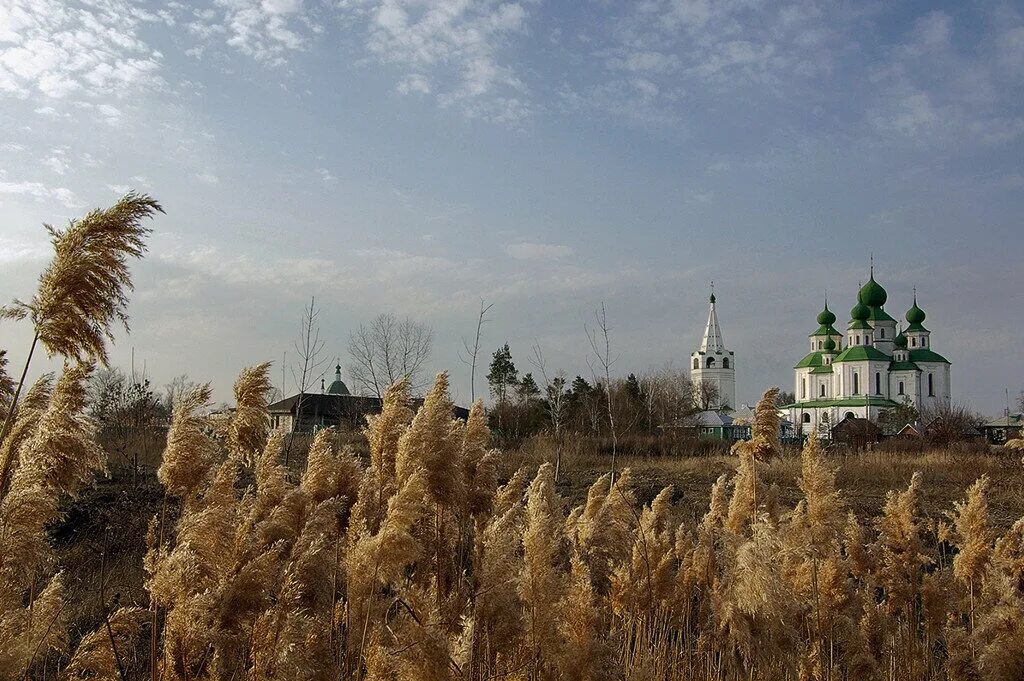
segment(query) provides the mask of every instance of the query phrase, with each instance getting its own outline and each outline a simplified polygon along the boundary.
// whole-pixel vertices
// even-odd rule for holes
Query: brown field
[[[158,457],[143,462],[145,469],[133,486],[131,472],[114,465],[110,477],[98,481],[67,507],[65,518],[50,531],[60,569],[69,577],[65,580],[69,637],[72,644],[103,623],[99,587],[102,569],[108,606],[145,605],[150,598],[144,586],[143,559],[146,553],[146,531],[151,518],[162,514],[169,525],[176,520],[180,505],[166,498],[155,472],[160,462]],[[1024,515],[1024,469],[1018,452],[996,448],[983,453],[975,451],[934,450],[917,453],[878,451],[826,456],[825,463],[837,470],[836,483],[851,510],[866,522],[881,513],[889,491],[905,489],[916,471],[923,475],[921,512],[932,523],[946,518],[954,500],[963,498],[966,489],[983,474],[989,476],[988,509],[992,525],[1003,532]],[[664,487],[672,486],[672,524],[696,525],[707,511],[712,486],[720,475],[735,473],[738,458],[720,453],[689,455],[645,455],[634,453],[618,458],[618,469],[631,469],[632,489],[639,504],[649,504]],[[564,512],[585,503],[589,486],[610,469],[610,456],[592,453],[605,443],[580,442],[563,454],[561,475],[554,486],[564,502]],[[800,451],[793,449],[759,467],[759,474],[766,484],[773,487],[781,506],[792,507],[803,497],[797,483],[801,467]],[[503,452],[497,459],[498,482],[504,485],[519,468],[526,468],[532,478],[541,464],[554,462],[554,445],[542,436],[513,451]],[[370,465],[367,439],[360,433],[345,433],[335,436],[335,447],[351,449],[365,465]],[[302,475],[311,438],[298,436],[289,459],[290,476],[296,480]],[[66,654],[51,657],[54,665],[66,660]]]

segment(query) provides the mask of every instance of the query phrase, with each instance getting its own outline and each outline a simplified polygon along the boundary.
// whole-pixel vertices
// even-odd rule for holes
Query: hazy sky
[[[458,358],[462,337],[472,334],[480,298],[495,303],[483,340],[488,353],[507,340],[521,369],[534,342],[543,346],[552,366],[589,376],[584,326],[602,300],[607,306],[619,374],[687,360],[704,328],[709,280],[715,280],[724,339],[737,356],[739,402],[753,401],[771,383],[792,389],[792,366],[804,355],[824,290],[844,323],[873,251],[878,279],[889,290],[889,313],[902,318],[916,285],[936,349],[953,361],[953,396],[993,416],[1024,384],[1021,321],[1024,316],[1024,10],[1013,2],[771,2],[756,0],[539,1],[435,0],[215,0],[210,3],[0,0],[0,298],[28,297],[49,253],[42,222],[59,224],[134,187],[163,201],[148,259],[136,266],[131,336],[120,339],[113,357],[125,366],[132,351],[158,385],[180,372],[214,383],[218,399],[229,399],[232,379],[244,365],[281,357],[294,336],[303,300],[318,296],[328,353],[344,357],[349,331],[382,310],[413,316],[437,331],[433,369],[450,368],[458,399],[469,399],[468,369]],[[28,344],[28,329],[4,323],[0,341],[18,363]]]

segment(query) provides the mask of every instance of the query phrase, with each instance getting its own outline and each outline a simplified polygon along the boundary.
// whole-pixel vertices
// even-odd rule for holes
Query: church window
[[[928,374],[928,392],[929,396],[934,396],[933,374]]]
[[[922,337],[921,342],[922,347],[926,346],[927,344],[927,337]]]
[[[884,339],[885,337],[885,330],[886,329],[882,328],[880,330],[880,338]]]
[[[715,359],[712,357],[708,357],[706,363],[706,367],[709,368],[714,368],[715,366]]]
[[[875,379],[875,390],[876,394],[880,395],[882,394],[880,372],[876,372]]]
[[[855,414],[852,412],[848,412],[845,414],[845,418],[847,419],[851,419],[855,418]]]
[[[900,381],[898,385],[898,394],[900,395],[904,395],[905,391],[904,382]]]
[[[698,369],[700,368],[699,363],[699,359],[695,358],[694,357],[693,364],[693,369]]]
[[[820,389],[820,397],[825,397],[826,395],[826,386],[823,384],[821,384]]]
[[[859,394],[859,376],[856,372],[853,375],[853,394]]]
[[[856,344],[859,345],[861,344],[861,339],[860,335],[857,335],[856,338]]]
[[[801,388],[800,395],[801,399],[805,398],[806,396],[806,379],[801,379]]]
[[[918,346],[917,345],[917,341],[916,337],[912,337],[914,338],[911,338],[911,345],[914,347]]]
[[[729,369],[730,367],[730,362],[728,358],[724,358],[723,360],[723,364],[722,365],[724,369]]]
[[[802,422],[805,423],[810,423],[811,421],[811,415],[806,412],[802,414]]]

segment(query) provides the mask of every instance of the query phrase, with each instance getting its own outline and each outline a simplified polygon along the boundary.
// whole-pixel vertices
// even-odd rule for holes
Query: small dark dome
[[[899,349],[906,349],[908,345],[907,339],[902,330],[897,336],[894,341],[894,346]]]
[[[831,325],[838,319],[835,314],[831,312],[826,304],[824,309],[817,317],[818,324],[826,326]]]
[[[340,395],[349,395],[351,394],[345,383],[341,379],[341,369],[340,364],[336,366],[336,373],[334,381],[330,385],[327,390],[327,394]]]
[[[836,342],[830,337],[825,342],[823,347],[826,351],[831,352],[835,350],[836,346]]]
[[[851,320],[866,321],[870,316],[871,312],[869,307],[865,304],[859,301],[851,310]]]

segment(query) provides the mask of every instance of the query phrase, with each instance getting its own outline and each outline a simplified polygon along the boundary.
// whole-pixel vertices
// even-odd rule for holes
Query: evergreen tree
[[[630,398],[636,402],[643,402],[643,391],[638,379],[634,373],[630,373],[625,382],[625,391]]]
[[[489,372],[487,378],[492,394],[497,401],[499,406],[504,405],[507,400],[509,391],[518,385],[518,372],[513,361],[508,343],[505,343],[503,347],[497,349],[493,354]]]
[[[525,402],[529,402],[534,399],[540,394],[540,390],[536,382],[531,373],[526,373],[520,381],[517,387],[518,397]]]

